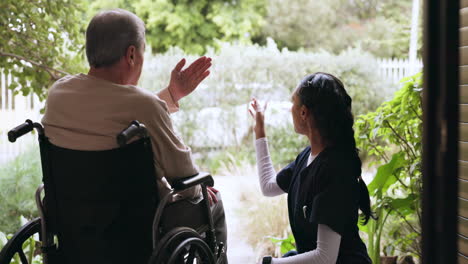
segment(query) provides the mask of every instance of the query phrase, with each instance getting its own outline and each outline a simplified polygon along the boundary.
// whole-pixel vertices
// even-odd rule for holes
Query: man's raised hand
[[[185,58],[180,61],[175,67],[172,71],[171,76],[170,82],[168,88],[173,100],[177,103],[180,99],[191,93],[210,73],[209,69],[211,66],[211,58],[204,56],[198,59],[185,69],[183,71],[182,69],[186,62]]]

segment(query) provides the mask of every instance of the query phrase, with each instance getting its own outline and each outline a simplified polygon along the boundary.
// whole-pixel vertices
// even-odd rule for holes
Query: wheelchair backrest
[[[41,154],[44,174],[43,178],[45,189],[45,207],[48,230],[57,235],[59,240],[58,247],[64,263],[144,263],[149,258],[152,248],[152,223],[158,200],[157,186],[150,140],[146,137],[124,146],[116,149],[100,151],[81,151],[62,148],[51,144],[46,138],[40,142]]]

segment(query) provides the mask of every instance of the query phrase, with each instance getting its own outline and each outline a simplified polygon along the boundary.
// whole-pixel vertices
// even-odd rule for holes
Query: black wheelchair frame
[[[210,264],[214,263],[222,264],[226,254],[223,243],[217,243],[214,230],[214,226],[207,194],[207,186],[214,186],[214,181],[210,174],[202,173],[171,182],[173,189],[160,200],[156,187],[151,142],[144,125],[134,120],[129,126],[116,136],[117,142],[120,147],[115,150],[134,148],[147,153],[144,156],[146,167],[151,170],[152,182],[147,181],[147,190],[151,190],[154,204],[149,206],[149,211],[144,213],[153,213],[151,231],[152,245],[145,245],[151,247],[151,254],[148,260],[133,263],[146,263],[150,264],[163,263],[173,264],[178,263],[205,263]],[[35,234],[39,234],[41,252],[44,264],[61,264],[65,263],[61,245],[62,237],[57,218],[58,202],[56,198],[55,182],[52,178],[49,157],[53,149],[58,149],[59,153],[80,152],[57,147],[50,143],[41,124],[26,120],[26,122],[9,131],[8,136],[10,142],[14,142],[20,137],[35,129],[38,133],[43,177],[43,183],[38,188],[35,195],[36,203],[39,213],[39,217],[32,220],[19,229],[7,243],[0,252],[0,264],[8,264],[17,253],[22,264],[29,264],[22,245]],[[202,188],[203,199],[200,206],[204,216],[203,223],[198,226],[180,226],[163,223],[164,211],[171,197],[175,194],[200,184]],[[162,225],[168,226],[173,229],[163,230]],[[40,195],[45,191],[44,197]]]

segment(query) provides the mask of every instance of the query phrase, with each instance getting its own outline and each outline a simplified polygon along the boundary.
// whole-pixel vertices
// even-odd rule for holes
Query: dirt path
[[[214,178],[215,182],[215,186],[221,193],[226,215],[227,226],[228,230],[228,259],[230,264],[255,264],[255,253],[252,247],[249,246],[239,234],[239,224],[242,220],[236,215],[235,211],[238,205],[239,195],[240,186],[238,177],[233,176],[219,176]]]

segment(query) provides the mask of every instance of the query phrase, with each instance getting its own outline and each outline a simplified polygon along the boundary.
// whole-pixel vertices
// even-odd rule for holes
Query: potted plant
[[[381,264],[397,264],[398,257],[396,256],[394,256],[395,251],[395,247],[393,245],[389,244],[383,247],[384,251],[383,249],[384,254],[385,255],[380,257]]]
[[[356,139],[358,148],[374,160],[370,165],[378,165],[375,177],[367,186],[373,203],[373,210],[377,219],[369,222],[366,226],[360,226],[361,230],[368,234],[368,248],[369,254],[374,264],[383,263],[380,257],[382,253],[381,246],[384,227],[390,217],[394,218],[402,227],[410,231],[405,237],[410,237],[419,243],[421,220],[421,212],[420,197],[422,186],[421,167],[422,107],[421,103],[422,73],[401,80],[403,87],[396,92],[393,99],[382,104],[376,111],[360,116],[356,121]],[[407,240],[395,238],[394,245],[403,247]],[[420,256],[420,246],[415,246],[416,250],[412,254]]]

